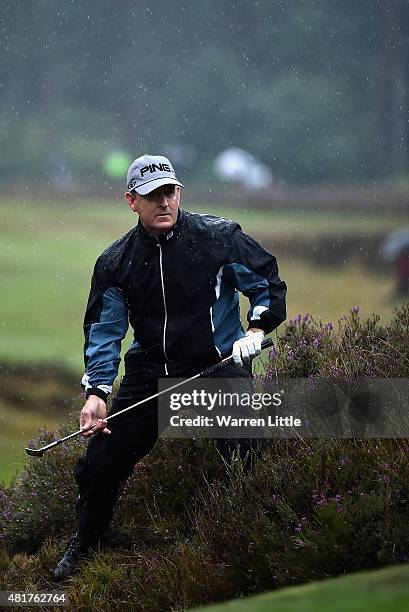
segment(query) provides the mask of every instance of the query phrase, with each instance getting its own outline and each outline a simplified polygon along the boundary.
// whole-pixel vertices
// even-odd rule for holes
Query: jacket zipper
[[[163,272],[162,259],[162,249],[158,238],[156,238],[159,249],[159,260],[161,280],[162,292],[164,307],[165,313],[165,317],[163,331],[163,338],[162,340],[163,344],[163,348],[164,356],[167,361],[168,359],[166,352],[166,340],[167,314],[167,310],[165,293],[164,282]],[[165,374],[168,375],[168,370],[166,361],[165,361],[164,367],[165,369]]]

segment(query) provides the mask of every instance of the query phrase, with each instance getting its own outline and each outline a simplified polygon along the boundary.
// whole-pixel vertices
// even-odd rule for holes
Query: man
[[[239,387],[246,388],[251,380],[251,358],[260,353],[262,337],[277,327],[285,318],[286,284],[279,279],[276,259],[242,231],[237,223],[218,217],[190,213],[179,209],[181,186],[169,160],[162,156],[143,155],[134,161],[128,172],[125,199],[130,209],[140,215],[138,224],[104,251],[95,264],[84,324],[85,340],[84,353],[86,370],[82,380],[87,399],[81,413],[80,424],[84,436],[91,438],[85,457],[78,461],[75,471],[79,492],[76,509],[80,527],[54,572],[57,581],[72,574],[80,557],[98,542],[110,523],[120,483],[130,476],[136,463],[150,451],[158,437],[157,401],[152,400],[119,416],[107,426],[105,404],[118,370],[121,343],[130,322],[134,331],[134,341],[125,356],[125,373],[111,408],[110,415],[157,392],[157,379],[165,377],[190,377],[233,353],[235,363],[220,369],[215,376],[236,379]],[[244,332],[241,324],[238,290],[250,299],[249,330]]]

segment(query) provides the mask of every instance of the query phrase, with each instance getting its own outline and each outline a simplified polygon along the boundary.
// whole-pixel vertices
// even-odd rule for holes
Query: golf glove
[[[249,363],[250,359],[261,353],[261,344],[264,337],[264,331],[253,332],[249,330],[244,337],[236,341],[233,345],[232,353],[235,364],[242,367],[243,363]]]

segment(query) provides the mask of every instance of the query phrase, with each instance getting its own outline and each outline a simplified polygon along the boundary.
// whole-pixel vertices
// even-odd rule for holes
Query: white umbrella
[[[222,180],[226,182],[237,183],[248,189],[257,189],[264,188],[272,184],[273,176],[270,168],[263,164],[251,154],[249,152],[238,147],[231,147],[221,152],[214,161],[214,170],[217,176]]]
[[[402,249],[409,246],[409,227],[405,227],[397,230],[388,235],[384,241],[381,246],[381,251],[383,258],[387,261],[393,261]]]

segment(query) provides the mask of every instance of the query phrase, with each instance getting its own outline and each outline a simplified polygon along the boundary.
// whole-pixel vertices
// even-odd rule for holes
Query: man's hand
[[[261,344],[264,337],[264,330],[254,328],[247,331],[246,335],[242,338],[236,341],[233,345],[232,353],[235,364],[242,367],[243,363],[249,363],[250,359],[261,353]]]
[[[105,419],[106,415],[106,403],[100,398],[94,395],[90,395],[85,404],[81,412],[80,419],[80,428],[85,431],[81,434],[85,437],[88,437],[99,431],[101,431],[106,434],[111,434],[111,431],[106,427],[107,423]],[[95,426],[90,429],[91,425],[95,423]]]

